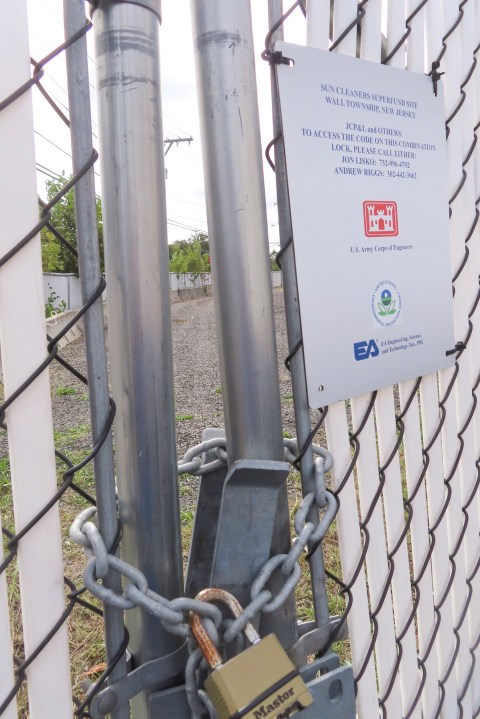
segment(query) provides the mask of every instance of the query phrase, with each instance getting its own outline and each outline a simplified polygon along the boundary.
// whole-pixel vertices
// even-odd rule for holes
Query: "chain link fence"
[[[455,368],[342,403],[325,408],[312,433],[324,426],[334,461],[331,487],[339,505],[337,522],[342,560],[342,577],[327,573],[345,596],[359,717],[376,716],[378,703],[383,717],[471,717],[480,715],[477,662],[480,628],[475,610],[480,552],[477,490],[479,485],[477,391],[479,374],[476,320],[478,304],[478,258],[475,242],[478,237],[478,169],[477,134],[479,123],[477,62],[479,5],[474,2],[445,2],[379,3],[366,1],[335,3],[330,29],[326,24],[315,46],[431,75],[433,81],[445,83],[447,153],[449,158],[450,232],[453,269],[452,283],[457,340]],[[266,40],[265,60],[272,59],[271,43],[292,13],[306,12],[305,3],[297,2],[274,24]],[[388,31],[372,51],[366,37],[374,31],[379,40],[380,29]],[[291,250],[291,236],[287,231],[280,255],[283,263]],[[272,169],[276,169],[270,151],[281,143],[280,132],[266,150]],[[303,350],[299,337],[287,361]],[[380,11],[385,22],[380,25]]]
[[[305,516],[313,505],[325,507],[325,496],[336,498],[327,525],[335,514],[342,570],[335,559],[325,557],[330,592],[343,596],[345,604],[341,619],[333,628],[328,644],[336,639],[343,624],[348,621],[350,650],[357,688],[357,716],[367,719],[380,714],[385,717],[474,717],[480,715],[479,643],[480,625],[476,608],[479,588],[480,545],[477,489],[480,483],[479,424],[476,393],[480,376],[478,328],[478,211],[480,156],[476,147],[479,120],[477,53],[479,48],[480,8],[479,0],[424,0],[420,2],[389,2],[383,5],[386,32],[373,57],[363,40],[373,28],[380,34],[379,12],[382,4],[376,0],[336,0],[331,21],[324,26],[323,47],[418,72],[428,72],[445,86],[449,167],[450,214],[455,320],[457,343],[455,368],[322,409],[300,446],[287,443],[287,458],[298,468],[315,443],[326,436],[333,460],[327,494],[320,480],[313,495],[305,497],[294,527],[298,537],[290,557],[272,560],[258,586],[252,587],[253,602],[237,625],[228,627],[226,639],[233,639],[249,619],[272,599],[263,592],[263,581],[286,562],[289,572],[308,543],[308,559],[316,556],[327,527],[309,528]],[[74,526],[72,537],[91,546],[96,556],[85,573],[91,589],[111,605],[113,596],[98,591],[97,579],[107,574],[107,564],[134,581],[126,588],[127,602],[142,603],[163,619],[172,610],[170,629],[187,633],[184,614],[194,606],[176,599],[167,607],[161,597],[148,595],[148,586],[114,557],[121,538],[120,530],[113,545],[105,547],[93,522],[95,499],[76,477],[97,455],[110,433],[115,408],[111,401],[109,417],[91,450],[77,463],[60,451],[55,452],[60,470],[58,490],[41,511],[16,533],[11,512],[2,505],[3,556],[0,565],[0,580],[6,576],[10,587],[17,587],[17,556],[24,538],[67,493],[74,493],[87,508]],[[18,702],[19,716],[29,716],[25,687],[29,668],[67,621],[75,622],[76,611],[102,615],[100,607],[87,596],[85,587],[65,576],[66,609],[33,652],[26,654],[21,638],[14,639],[14,684],[1,694],[0,716]],[[59,355],[58,343],[70,326],[48,341],[45,361],[0,405],[0,425],[5,447],[8,436],[6,414],[51,362],[58,362],[86,385],[88,379]],[[41,211],[40,222],[0,259],[0,273],[45,226],[58,233],[51,223],[50,209],[90,170],[97,157],[93,156]],[[90,29],[88,24],[33,67],[32,79],[0,103],[1,114],[31,88],[38,89],[68,124],[68,119],[41,85],[43,68]],[[124,656],[129,639],[127,634],[100,671],[99,681],[87,697],[74,698],[76,717],[89,716],[88,704]],[[305,2],[298,1],[276,18],[266,39],[265,59],[270,58],[271,45],[293,14],[308,15]],[[205,711],[196,691],[196,670],[200,657],[193,651],[187,670],[187,684],[195,711]],[[206,447],[190,451],[178,469],[196,474],[207,471],[198,456]],[[295,365],[302,353],[301,337],[290,334],[289,367]],[[279,260],[285,267],[292,262],[291,231],[284,235]],[[75,323],[102,297],[103,282],[71,323]],[[273,162],[270,152],[281,150],[281,134],[277,134],[266,152],[273,169],[280,167],[278,154]],[[10,611],[18,613],[19,592],[10,591]],[[215,609],[201,609],[219,624]],[[220,450],[218,462],[226,461]]]
[[[98,455],[109,436],[115,412],[115,405],[111,400],[108,419],[90,450],[82,453],[81,459],[72,459],[59,449],[55,451],[58,482],[57,490],[43,508],[20,529],[15,530],[14,511],[11,497],[6,496],[1,506],[3,524],[2,529],[3,551],[0,555],[0,578],[7,578],[9,604],[12,620],[14,677],[12,687],[1,687],[0,714],[14,715],[15,705],[19,716],[28,716],[32,709],[28,702],[32,700],[29,678],[27,695],[27,680],[30,668],[42,653],[47,654],[54,638],[68,626],[78,623],[85,625],[85,614],[102,618],[103,611],[85,595],[85,587],[78,583],[78,571],[73,578],[65,575],[65,609],[31,652],[26,650],[22,634],[21,601],[24,613],[29,611],[19,579],[18,555],[22,553],[23,539],[33,534],[48,514],[73,493],[79,500],[73,500],[73,505],[84,504],[95,506],[96,501],[82,475]],[[21,402],[28,390],[53,362],[59,363],[74,378],[87,386],[87,377],[59,354],[59,342],[98,301],[101,308],[101,296],[106,284],[102,279],[100,284],[63,330],[53,337],[46,337],[46,356],[40,366],[17,388],[6,397],[1,395],[0,416],[2,455],[9,445],[9,433],[6,419],[13,404]],[[97,159],[97,153],[93,150],[90,158],[68,181],[64,180],[62,189],[47,203],[40,201],[40,217],[38,223],[0,258],[0,271],[22,256],[22,250],[37,238],[39,232],[46,227],[76,258],[77,250],[52,223],[52,208],[90,172]],[[70,128],[70,120],[41,83],[48,63],[61,55],[86,35],[92,25],[84,18],[83,27],[68,37],[65,42],[39,61],[31,60],[33,68],[31,79],[0,101],[0,113],[6,112],[32,89],[39,91],[61,120]],[[125,633],[123,642],[112,662],[103,671],[100,682],[104,681],[125,652],[129,637]],[[84,695],[73,697],[75,717],[88,716],[87,699]],[[3,492],[11,491],[11,477],[8,461],[3,456],[2,473]],[[65,558],[65,566],[76,563],[71,554]],[[51,707],[55,702],[53,694],[43,701]],[[101,634],[102,624],[101,618],[98,623],[91,622]],[[110,550],[115,552],[120,538],[120,533]],[[63,503],[62,512],[71,510],[71,499],[67,506]],[[78,677],[74,677],[76,693],[80,691]],[[72,652],[79,650],[73,639]],[[36,470],[32,456],[32,471]],[[45,691],[52,691],[52,687],[45,687]],[[38,711],[38,693],[35,703]],[[46,547],[41,551],[48,552],[50,548]],[[34,448],[26,448],[27,453]],[[2,646],[2,654],[7,647]]]

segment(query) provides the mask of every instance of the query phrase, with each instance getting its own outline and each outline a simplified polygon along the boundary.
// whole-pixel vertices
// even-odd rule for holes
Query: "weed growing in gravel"
[[[77,389],[70,387],[58,387],[55,391],[56,396],[75,395],[77,394]]]
[[[190,414],[186,414],[182,415],[177,415],[176,418],[177,421],[190,421],[194,419],[194,415]]]

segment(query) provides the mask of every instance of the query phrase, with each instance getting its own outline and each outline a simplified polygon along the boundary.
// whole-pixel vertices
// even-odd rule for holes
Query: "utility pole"
[[[193,141],[193,137],[189,136],[191,137],[180,138],[176,138],[172,139],[167,138],[164,140],[164,144],[167,145],[167,149],[166,149],[164,154],[166,156],[171,148],[174,144],[178,145],[179,143],[188,142],[189,146],[191,141]]]

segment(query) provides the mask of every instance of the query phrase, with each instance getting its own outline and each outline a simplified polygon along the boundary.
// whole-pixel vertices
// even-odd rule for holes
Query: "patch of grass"
[[[55,391],[56,396],[75,395],[78,393],[77,389],[70,387],[58,387]]]
[[[11,493],[10,463],[8,458],[2,457],[0,460],[0,512],[2,523],[2,527],[8,531],[14,533],[13,501]],[[4,536],[0,536],[0,544],[3,538],[5,546],[7,543],[7,538]]]
[[[9,487],[10,485],[10,463],[8,458],[4,457],[0,457],[0,486]]]
[[[289,404],[293,403],[293,395],[291,394],[290,394],[283,395],[282,400],[282,402],[285,404]]]
[[[215,393],[218,394],[222,394],[222,389],[221,387],[218,387],[215,389]]]
[[[182,415],[177,415],[176,418],[177,421],[189,421],[194,419],[194,415],[190,414],[186,414]]]
[[[54,432],[55,448],[68,454],[68,451],[72,449],[78,442],[87,438],[90,439],[90,427],[87,425],[80,425],[71,427],[64,430]]]
[[[90,434],[90,429],[89,425],[79,425],[70,427],[62,431],[56,431],[54,434],[55,440],[60,441],[65,441],[74,440],[85,437]]]
[[[184,525],[189,526],[193,523],[194,514],[193,510],[182,510],[180,513],[180,517],[182,524],[186,524]]]

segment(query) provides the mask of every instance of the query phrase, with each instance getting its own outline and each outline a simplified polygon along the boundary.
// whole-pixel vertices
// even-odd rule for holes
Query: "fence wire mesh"
[[[477,389],[480,381],[478,311],[480,296],[478,239],[480,156],[476,143],[479,124],[477,53],[479,49],[480,7],[478,0],[423,0],[419,2],[387,2],[382,6],[388,33],[374,58],[362,39],[373,26],[381,36],[378,0],[336,0],[333,11],[330,50],[358,55],[418,72],[444,73],[439,81],[445,84],[449,169],[451,239],[457,348],[455,368],[324,409],[313,423],[309,440],[299,452],[298,463],[316,437],[326,435],[335,462],[329,485],[339,504],[337,527],[342,564],[325,556],[330,593],[343,595],[342,619],[334,631],[332,642],[345,620],[349,625],[351,659],[356,679],[358,716],[365,719],[378,715],[378,706],[383,717],[475,717],[480,715],[480,666],[478,660],[480,625],[478,611],[480,553],[479,526],[480,443]],[[68,491],[90,505],[96,501],[75,477],[97,454],[113,422],[114,404],[101,440],[77,463],[57,449],[56,455],[63,468],[57,492],[41,512],[17,534],[2,510],[4,554],[0,570],[14,587],[16,580],[16,557],[23,538]],[[17,696],[20,716],[28,716],[28,702],[21,695],[28,669],[63,624],[78,611],[101,615],[101,609],[84,597],[84,588],[65,576],[66,608],[34,653],[26,657],[20,639],[15,643],[15,681],[0,707],[0,715]],[[0,423],[4,444],[7,440],[6,411],[50,363],[58,362],[86,385],[87,378],[59,355],[58,342],[104,291],[102,286],[63,331],[47,341],[47,360],[0,407]],[[40,83],[45,65],[88,30],[87,26],[34,66],[32,79],[0,103],[0,113],[32,87],[37,88],[65,121],[69,121]],[[95,156],[41,212],[40,222],[8,253],[0,258],[1,269],[46,226],[52,227],[50,210],[96,161]],[[267,44],[292,13],[306,13],[306,3],[297,1],[267,35]],[[75,699],[75,716],[89,716],[86,699]],[[301,339],[292,343],[288,364],[301,349]],[[116,658],[103,668],[99,687],[111,671]],[[282,260],[288,260],[289,240],[282,243]],[[116,659],[125,652],[127,635]],[[277,135],[270,149],[282,140]]]
[[[87,643],[98,643],[102,633],[102,609],[87,598],[78,567],[78,559],[65,547],[65,566],[73,565],[74,570],[71,576],[65,576],[65,608],[54,625],[32,652],[26,654],[22,634],[17,558],[24,537],[36,527],[52,508],[63,502],[62,511],[68,514],[74,508],[96,504],[91,478],[92,463],[109,436],[115,412],[115,405],[111,399],[108,420],[96,442],[89,448],[70,457],[58,447],[55,451],[57,466],[58,489],[41,511],[16,533],[11,497],[6,497],[1,506],[2,512],[3,557],[0,566],[0,575],[7,576],[13,646],[14,684],[5,691],[3,685],[0,715],[16,700],[18,716],[29,716],[27,689],[28,669],[66,623],[71,628],[77,624],[90,627]],[[88,381],[84,372],[70,364],[59,352],[62,341],[101,297],[106,285],[103,278],[97,289],[83,306],[54,337],[46,337],[46,359],[7,399],[0,394],[0,440],[3,452],[8,446],[8,430],[6,419],[9,409],[50,365],[55,362],[62,366],[70,376],[87,387]],[[98,156],[94,150],[90,160],[68,180],[59,178],[60,189],[47,204],[39,198],[39,222],[13,248],[0,258],[0,269],[10,263],[24,247],[34,239],[43,228],[47,228],[76,259],[77,250],[52,223],[52,210],[94,165]],[[85,26],[39,61],[31,60],[33,76],[13,93],[0,101],[0,112],[4,111],[32,88],[39,91],[55,113],[70,128],[69,119],[41,83],[46,66],[86,34],[92,25],[85,19]],[[82,677],[73,677],[75,693],[73,697],[74,715],[78,717],[89,717],[87,705],[92,695],[98,691],[126,651],[129,636],[125,630],[124,639],[116,654],[108,664],[104,662],[94,667],[90,677],[94,680],[88,698],[81,692],[80,681]],[[2,482],[4,491],[10,488],[9,462],[2,458]],[[72,654],[81,650],[81,641],[78,637],[71,642]],[[120,540],[120,532],[110,551],[115,553]],[[62,433],[58,431],[56,439],[62,445]],[[53,706],[55,699],[51,696],[46,699]],[[94,656],[101,657],[105,653],[101,651]],[[97,622],[92,621],[95,615],[100,618]]]
[[[434,83],[441,81],[445,85],[447,150],[449,160],[450,226],[456,342],[454,368],[361,397],[323,409],[309,441],[323,425],[335,462],[330,484],[339,504],[337,520],[343,576],[327,571],[347,601],[342,619],[348,619],[359,718],[376,715],[377,700],[383,717],[473,717],[479,715],[478,654],[480,627],[476,610],[480,561],[478,502],[479,471],[477,389],[479,381],[477,312],[479,299],[478,280],[478,167],[477,134],[479,125],[477,68],[479,4],[475,2],[378,3],[370,0],[332,3],[332,23],[316,46],[431,75]],[[265,59],[270,59],[271,43],[293,12],[307,14],[304,2],[298,0],[275,22],[267,36]],[[287,260],[292,240],[287,223],[279,261]],[[270,152],[282,142],[279,133],[267,147],[267,159],[275,171]],[[385,26],[388,34],[373,49],[368,40],[374,30],[378,41]],[[294,343],[286,364],[302,349],[301,340]]]

